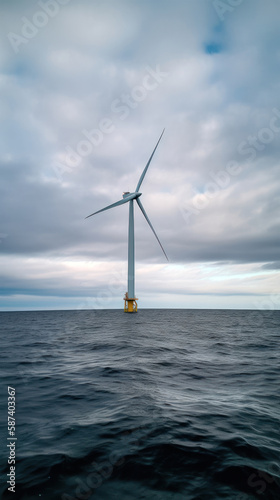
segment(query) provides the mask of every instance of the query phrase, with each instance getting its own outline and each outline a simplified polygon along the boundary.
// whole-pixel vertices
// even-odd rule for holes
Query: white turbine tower
[[[164,129],[147,163],[138,182],[135,192],[132,193],[128,192],[123,192],[123,199],[112,204],[86,217],[87,218],[104,211],[129,202],[129,219],[128,242],[128,291],[125,295],[125,306],[124,308],[125,312],[137,312],[137,299],[135,297],[135,261],[134,238],[134,199],[137,203],[154,234],[167,260],[169,260],[149,219],[139,198],[142,193],[138,192],[143,181],[149,166],[160,141],[164,132]]]

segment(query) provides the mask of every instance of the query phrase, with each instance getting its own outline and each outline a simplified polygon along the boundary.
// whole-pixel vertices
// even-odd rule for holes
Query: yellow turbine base
[[[124,312],[133,313],[137,312],[137,300],[139,300],[135,298],[133,299],[129,299],[126,293],[124,300]]]

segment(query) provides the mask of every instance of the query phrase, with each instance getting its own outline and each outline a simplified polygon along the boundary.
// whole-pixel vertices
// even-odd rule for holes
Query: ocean
[[[194,310],[141,310],[136,314],[128,314],[115,310],[0,312],[1,332],[1,498],[27,500],[145,500],[219,500],[280,499],[280,436],[279,355],[280,311]]]

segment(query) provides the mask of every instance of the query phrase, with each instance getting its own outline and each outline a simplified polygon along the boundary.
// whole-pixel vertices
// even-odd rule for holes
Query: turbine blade
[[[86,219],[94,215],[107,210],[115,207],[119,205],[121,205],[131,200],[129,199],[123,199],[106,207],[98,211],[91,214],[84,219]]]
[[[158,237],[149,219],[139,198],[136,199],[136,200],[144,216],[152,230],[163,252],[167,260],[168,262],[169,260]]]
[[[146,166],[143,171],[138,183],[135,191],[138,192],[145,176],[148,168],[155,152],[161,139],[165,129],[164,129],[156,145],[148,162]]]

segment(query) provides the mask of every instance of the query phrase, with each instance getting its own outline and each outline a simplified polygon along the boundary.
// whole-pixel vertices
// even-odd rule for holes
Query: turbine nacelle
[[[141,197],[142,193],[136,192],[132,193],[128,192],[123,192],[123,199],[127,199],[127,201],[134,199],[137,199],[140,195]]]

